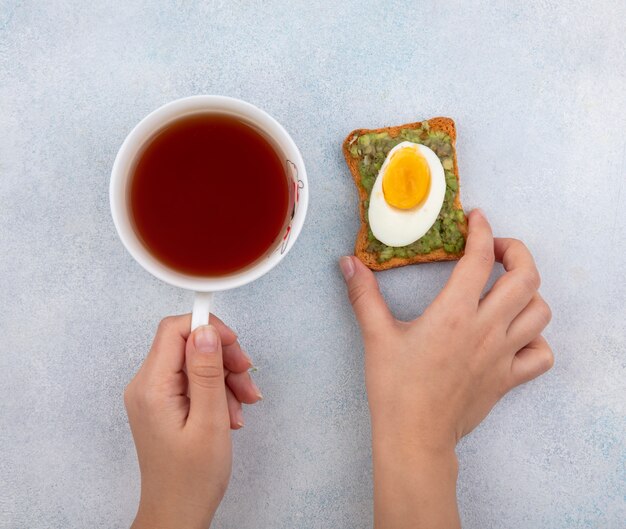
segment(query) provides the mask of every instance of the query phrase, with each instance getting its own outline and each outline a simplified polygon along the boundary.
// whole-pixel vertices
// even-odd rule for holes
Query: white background
[[[160,317],[190,310],[193,296],[155,281],[132,260],[118,240],[108,210],[108,179],[114,157],[128,131],[151,110],[174,98],[207,92],[243,98],[265,109],[283,124],[301,148],[309,174],[311,201],[308,220],[295,248],[277,269],[256,283],[218,297],[217,313],[236,328],[259,367],[256,377],[266,400],[246,413],[246,427],[235,435],[235,474],[214,526],[221,529],[365,528],[372,524],[369,422],[363,385],[362,348],[336,264],[339,255],[351,252],[357,228],[357,195],[339,149],[344,136],[354,128],[394,125],[444,114],[457,120],[462,197],[466,208],[483,206],[497,235],[523,238],[534,253],[543,277],[542,293],[551,304],[555,317],[546,334],[554,349],[557,363],[548,375],[508,395],[478,429],[460,444],[459,500],[465,528],[619,528],[626,517],[625,392],[626,306],[625,257],[626,3],[607,0],[592,2],[329,2],[47,2],[0,0],[0,526],[8,528],[115,528],[130,524],[138,497],[138,469],[121,397],[123,388],[143,360]],[[453,265],[433,264],[378,274],[386,297],[399,318],[416,317],[442,287]]]

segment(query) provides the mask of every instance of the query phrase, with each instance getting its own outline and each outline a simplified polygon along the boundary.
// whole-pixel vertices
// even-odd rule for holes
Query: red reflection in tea
[[[133,220],[137,234],[151,253],[168,267],[193,276],[220,276],[240,270],[253,263],[266,253],[281,235],[286,223],[289,200],[289,188],[283,160],[266,137],[249,125],[230,116],[215,114],[196,114],[176,120],[157,133],[148,143],[140,155],[133,172],[130,189],[130,201]]]

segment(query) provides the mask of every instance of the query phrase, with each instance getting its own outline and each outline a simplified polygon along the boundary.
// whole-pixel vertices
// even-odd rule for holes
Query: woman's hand
[[[235,333],[217,318],[211,315],[212,324],[198,328],[190,335],[191,315],[166,318],[161,322],[151,349],[142,367],[126,389],[124,397],[138,456],[141,473],[141,500],[133,528],[167,529],[172,528],[207,529],[226,489],[230,477],[232,456],[230,430],[243,427],[242,402],[252,404],[262,397],[247,371],[252,362],[239,346]]]
[[[455,496],[457,466],[454,451],[457,441],[480,423],[500,398],[511,389],[546,372],[553,365],[553,354],[541,333],[551,319],[550,309],[538,292],[540,278],[532,256],[523,243],[514,239],[493,239],[490,226],[481,211],[475,210],[470,216],[466,250],[444,289],[420,317],[409,323],[396,320],[389,311],[380,293],[373,273],[354,257],[343,257],[340,264],[348,285],[349,295],[363,335],[366,357],[366,382],[372,422],[375,490],[375,518],[377,528],[423,527],[448,529],[459,525]],[[483,293],[495,261],[501,262],[506,271],[483,298]]]

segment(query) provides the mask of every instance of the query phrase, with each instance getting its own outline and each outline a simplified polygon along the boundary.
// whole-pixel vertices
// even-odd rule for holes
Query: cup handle
[[[213,292],[196,292],[195,295],[192,314],[191,331],[193,332],[197,327],[209,324],[210,313],[213,297]]]

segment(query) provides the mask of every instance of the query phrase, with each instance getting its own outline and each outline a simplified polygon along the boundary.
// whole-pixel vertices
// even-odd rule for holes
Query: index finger
[[[481,209],[474,209],[469,216],[469,230],[464,254],[455,267],[441,295],[443,297],[452,298],[457,302],[469,303],[472,307],[477,308],[481,294],[490,276],[494,262],[494,241],[491,227]]]
[[[516,239],[504,238],[494,240],[495,258],[502,263],[506,271],[495,283],[490,291],[480,303],[480,308],[488,318],[504,318],[509,323],[526,307],[540,286],[540,277],[533,257],[525,244]]]
[[[494,238],[494,251],[496,260],[502,263],[506,271],[510,271],[517,268],[524,268],[530,270],[535,276],[534,278],[538,284],[540,280],[533,256],[523,242],[517,239],[511,238]],[[539,288],[539,283],[536,287]]]
[[[191,313],[177,316],[170,316],[163,319],[159,324],[152,346],[144,363],[145,369],[162,373],[176,373],[181,372],[185,364],[185,344],[191,332]],[[218,317],[211,314],[211,323],[217,330],[224,345],[230,345],[236,343],[237,335],[223,322]]]

